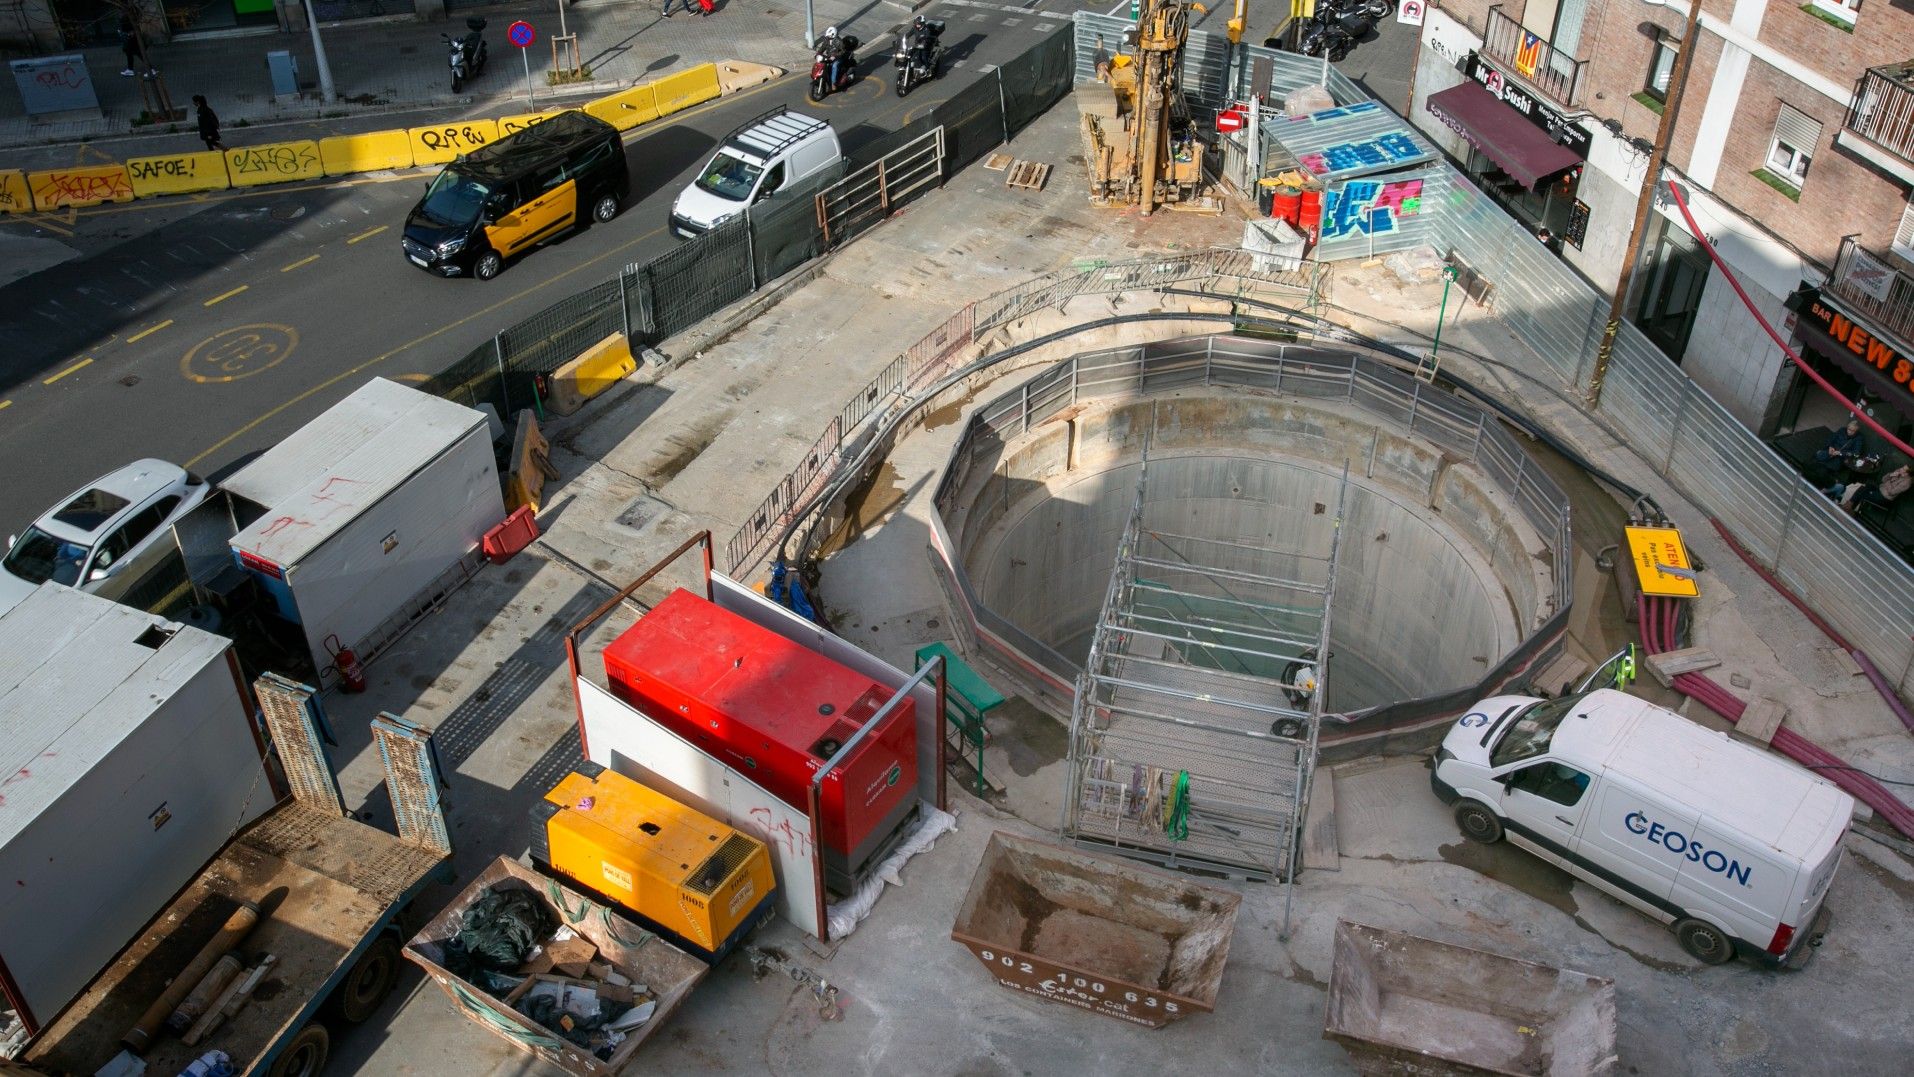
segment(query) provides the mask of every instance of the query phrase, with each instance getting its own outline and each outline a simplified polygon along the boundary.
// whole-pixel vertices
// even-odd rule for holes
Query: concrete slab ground
[[[1024,698],[998,718],[988,766],[1007,786],[1003,797],[980,801],[950,784],[960,827],[912,863],[866,922],[827,959],[808,950],[790,926],[776,923],[758,938],[840,987],[843,1020],[824,1021],[809,991],[781,975],[759,979],[737,958],[717,968],[641,1052],[644,1071],[799,1074],[1352,1073],[1343,1051],[1320,1038],[1333,927],[1343,917],[1616,979],[1622,1073],[1696,1075],[1819,1072],[1833,1059],[1855,1075],[1904,1073],[1914,1029],[1901,957],[1914,943],[1914,870],[1901,855],[1858,836],[1827,900],[1838,922],[1806,971],[1782,975],[1743,965],[1701,969],[1649,920],[1513,848],[1466,845],[1430,791],[1422,758],[1363,760],[1335,772],[1341,870],[1303,873],[1285,935],[1281,885],[1222,883],[1244,895],[1216,1008],[1154,1032],[1002,989],[947,934],[991,831],[1040,835],[1056,825],[1064,726]],[[389,827],[364,726],[376,710],[395,710],[436,726],[447,768],[458,874],[468,879],[493,858],[526,851],[526,810],[578,756],[561,638],[566,628],[695,530],[713,528],[721,544],[810,445],[847,396],[963,303],[1082,258],[1120,259],[1231,242],[1239,225],[1168,212],[1145,220],[1084,205],[1073,115],[1058,110],[1022,134],[1012,152],[1057,166],[1041,194],[1006,190],[1001,174],[974,168],[839,253],[763,313],[693,350],[668,342],[674,366],[613,391],[553,428],[560,479],[541,521],[546,536],[507,565],[488,569],[371,667],[365,696],[328,696],[349,802]],[[925,641],[955,638],[926,551],[926,499],[960,416],[993,389],[930,417],[892,456],[856,537],[824,564],[823,599],[839,632],[895,663]],[[1892,776],[1914,776],[1914,754],[1834,667],[1794,660],[1819,646],[1809,625],[1777,609],[1737,561],[1697,535],[1721,595],[1701,639],[1795,705],[1804,731]],[[460,1015],[432,984],[412,974],[376,1018],[335,1041],[338,1072],[421,1075],[555,1074]],[[1672,513],[1693,512],[1616,446],[1589,443],[1582,450],[1648,485]],[[1512,354],[1492,322],[1464,319],[1467,346],[1488,355]],[[1433,324],[1418,305],[1393,298],[1371,307],[1405,323],[1403,340]],[[1484,368],[1551,417],[1569,407],[1500,368]],[[1336,298],[1348,304],[1362,286],[1339,268]],[[456,891],[436,888],[418,912],[433,913]]]

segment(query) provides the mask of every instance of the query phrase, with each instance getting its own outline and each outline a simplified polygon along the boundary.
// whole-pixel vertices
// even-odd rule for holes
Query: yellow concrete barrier
[[[127,159],[125,163],[135,197],[144,198],[150,196],[225,189],[231,186],[223,152],[217,151],[197,151],[185,153]]]
[[[24,172],[20,170],[0,170],[0,212],[15,213],[24,213],[33,211],[31,190]]]
[[[498,122],[491,119],[478,119],[409,129],[407,133],[412,144],[414,163],[421,166],[448,162],[460,155],[480,148],[499,138]]]
[[[320,155],[324,173],[329,177],[358,172],[408,168],[414,165],[413,144],[406,130],[385,130],[376,132],[325,137],[319,141]]]
[[[500,139],[558,115],[564,110],[555,110],[546,112],[522,114],[500,117],[497,121],[497,134]]]
[[[627,340],[622,333],[612,333],[554,372],[550,386],[550,397],[546,402],[548,410],[560,415],[570,415],[587,400],[611,387],[635,370],[636,363],[631,354]]]
[[[228,173],[233,187],[240,188],[319,178],[323,175],[322,160],[318,144],[311,139],[226,149],[225,154]]]
[[[624,131],[658,118],[660,114],[656,101],[655,84],[645,84],[592,101],[584,107],[586,112],[611,124],[619,130]]]
[[[44,212],[56,208],[91,206],[107,202],[126,202],[135,197],[125,165],[116,164],[49,170],[29,173],[27,181],[31,190],[34,208]]]
[[[651,84],[655,91],[658,114],[664,116],[719,96],[721,91],[716,64],[706,64],[663,78]]]

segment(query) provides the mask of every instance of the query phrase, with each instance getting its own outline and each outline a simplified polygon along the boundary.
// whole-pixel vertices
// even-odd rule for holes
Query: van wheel
[[[1504,835],[1503,826],[1494,813],[1481,804],[1465,801],[1454,808],[1454,817],[1463,835],[1470,840],[1485,844],[1492,844],[1501,840]]]
[[[592,215],[594,221],[601,224],[609,222],[615,218],[619,210],[619,202],[616,196],[608,194],[601,197],[593,206]]]
[[[1677,940],[1684,950],[1699,961],[1708,965],[1720,965],[1733,958],[1735,951],[1733,943],[1724,932],[1710,924],[1693,918],[1679,921],[1674,928]]]
[[[324,1069],[329,1053],[329,1035],[323,1024],[313,1023],[300,1030],[288,1043],[268,1072],[268,1077],[317,1077]]]
[[[479,258],[474,267],[474,274],[479,280],[486,281],[493,279],[501,272],[503,265],[501,256],[495,251],[488,251]]]

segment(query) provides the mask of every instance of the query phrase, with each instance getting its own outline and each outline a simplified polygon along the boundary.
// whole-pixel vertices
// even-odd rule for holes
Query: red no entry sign
[[[526,21],[520,20],[512,23],[508,29],[508,38],[513,45],[522,49],[530,46],[535,40],[536,34],[532,25]]]

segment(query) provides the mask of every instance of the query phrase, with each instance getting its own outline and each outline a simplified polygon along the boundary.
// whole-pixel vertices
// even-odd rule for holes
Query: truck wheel
[[[1479,803],[1465,801],[1454,808],[1454,817],[1463,835],[1470,840],[1485,844],[1492,844],[1501,840],[1504,834],[1503,826],[1493,812]]]
[[[306,1026],[295,1035],[279,1055],[268,1072],[267,1077],[317,1077],[323,1070],[329,1054],[329,1036],[325,1027],[317,1022]]]
[[[401,956],[398,942],[388,933],[375,940],[335,989],[329,1001],[329,1010],[341,1021],[350,1024],[362,1023],[373,1016],[396,983]]]
[[[488,281],[496,277],[502,271],[503,263],[501,256],[495,251],[487,251],[479,258],[474,267],[474,274],[480,281]]]
[[[1692,918],[1679,921],[1674,928],[1677,940],[1684,950],[1699,961],[1708,965],[1720,965],[1733,958],[1735,951],[1733,942],[1723,931],[1705,922]]]

